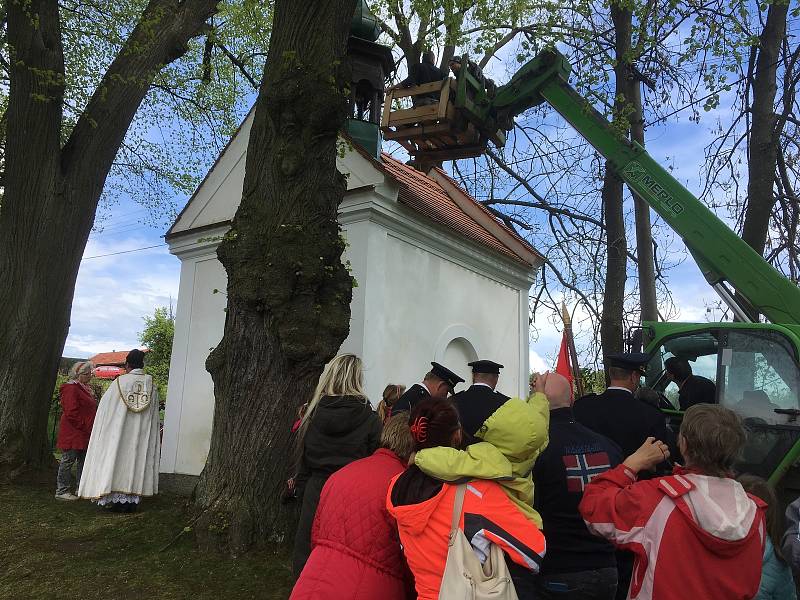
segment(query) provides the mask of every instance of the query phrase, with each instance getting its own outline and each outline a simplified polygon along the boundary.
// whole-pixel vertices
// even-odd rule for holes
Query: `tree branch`
[[[106,175],[136,113],[159,70],[165,65],[177,60],[187,51],[189,40],[202,32],[207,19],[216,12],[218,0],[194,0],[190,2],[175,0],[150,0],[135,28],[108,69],[79,119],[63,149],[62,166],[64,174],[79,179],[88,179],[90,187],[99,193],[104,183]],[[95,194],[87,194],[88,199]]]
[[[252,85],[255,90],[259,90],[259,82],[248,72],[244,63],[240,60],[225,46],[217,41],[216,46],[222,50],[225,55],[229,58],[233,65],[237,67],[242,74],[248,81]]]

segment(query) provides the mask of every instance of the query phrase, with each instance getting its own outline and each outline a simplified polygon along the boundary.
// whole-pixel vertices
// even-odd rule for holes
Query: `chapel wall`
[[[522,297],[527,311],[527,291],[492,279],[458,261],[445,257],[417,242],[386,230],[373,246],[370,256],[369,283],[365,327],[369,333],[365,338],[366,367],[372,379],[379,381],[380,392],[386,383],[412,384],[419,381],[434,360],[446,365],[469,382],[470,372],[467,362],[480,358],[489,358],[505,365],[498,389],[510,396],[520,395],[521,373],[527,374],[527,351],[521,352],[523,334],[527,345],[527,333],[520,324],[520,303]]]

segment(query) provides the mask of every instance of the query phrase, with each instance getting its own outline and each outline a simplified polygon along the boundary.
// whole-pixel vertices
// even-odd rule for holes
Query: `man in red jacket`
[[[59,394],[62,410],[57,439],[57,447],[62,451],[57,478],[57,487],[55,499],[73,501],[79,498],[70,491],[73,485],[76,489],[80,479],[97,407],[94,395],[88,384],[92,376],[93,367],[92,362],[76,362],[70,370],[70,380],[60,387]],[[77,480],[73,479],[72,466],[76,464]]]
[[[370,456],[351,463],[331,475],[323,488],[312,528],[311,541],[312,551],[291,594],[290,600],[354,600],[359,599],[404,600],[413,588],[413,582],[404,560],[395,522],[386,509],[386,495],[391,478],[405,470],[413,445],[408,422],[408,414],[404,412],[390,418],[386,423],[381,434],[381,447]]]
[[[686,463],[685,467],[676,466],[672,475],[637,482],[637,473],[652,468],[669,457],[668,445],[651,437],[619,466],[598,476],[586,487],[579,509],[590,530],[608,539],[620,548],[632,551],[635,555],[633,575],[627,597],[632,600],[751,600],[758,592],[765,539],[764,502],[746,493],[740,484],[730,477],[735,457],[746,438],[739,416],[720,405],[698,404],[686,410],[677,443]]]

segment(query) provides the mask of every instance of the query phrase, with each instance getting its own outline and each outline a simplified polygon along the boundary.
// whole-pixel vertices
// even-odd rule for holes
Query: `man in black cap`
[[[576,401],[573,407],[573,413],[576,421],[613,441],[621,448],[623,457],[630,456],[651,436],[667,444],[672,452],[675,447],[675,438],[667,427],[665,416],[654,406],[634,396],[649,361],[649,356],[642,353],[621,353],[608,355],[608,368],[610,384],[603,394],[589,394]],[[616,600],[626,598],[632,574],[633,558],[631,553],[620,550],[617,554],[618,582]],[[668,464],[661,464],[659,470],[669,470]]]
[[[467,390],[463,390],[454,395],[453,400],[457,408],[465,430],[469,430],[468,426],[474,418],[478,419],[480,415],[484,415],[483,419],[476,423],[476,430],[483,423],[487,407],[494,407],[489,410],[488,415],[510,398],[496,391],[495,391],[499,378],[499,372],[504,366],[490,360],[477,360],[467,364],[472,368],[472,375],[473,383]]]
[[[450,370],[437,362],[431,362],[432,368],[424,377],[422,382],[412,385],[398,400],[392,408],[392,414],[404,411],[410,412],[416,402],[428,398],[444,399],[451,394],[458,383],[464,382],[464,379],[460,377]]]
[[[649,357],[642,353],[621,353],[608,356],[610,384],[603,394],[588,394],[575,402],[573,410],[575,418],[578,422],[609,438],[620,446],[624,456],[629,456],[639,448],[650,435],[674,448],[673,434],[667,428],[665,416],[655,407],[641,400],[637,399],[634,395],[645,372]]]
[[[490,98],[495,95],[496,85],[493,80],[486,78],[480,66],[471,60],[467,60],[467,70],[487,92]],[[456,79],[463,65],[463,58],[455,54],[449,61],[449,67]]]

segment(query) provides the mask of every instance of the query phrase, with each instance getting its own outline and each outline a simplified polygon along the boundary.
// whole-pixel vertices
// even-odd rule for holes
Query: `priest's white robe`
[[[134,369],[130,373],[122,375],[111,384],[99,403],[88,447],[78,492],[79,497],[95,500],[112,493],[137,496],[152,496],[158,493],[158,473],[160,452],[159,409],[158,393],[151,376],[146,374],[140,369]],[[120,392],[127,397],[133,393],[150,393],[150,405],[140,412],[134,412],[128,408]]]

